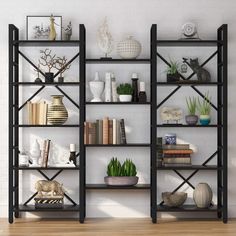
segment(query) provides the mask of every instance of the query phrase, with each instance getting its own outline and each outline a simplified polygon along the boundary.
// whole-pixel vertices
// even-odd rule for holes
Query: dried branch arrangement
[[[61,57],[57,57],[56,62],[55,68],[59,70],[60,72],[60,77],[63,77],[63,73],[70,68],[71,64],[67,65],[67,60],[65,56]]]
[[[52,57],[51,52],[51,50],[47,48],[44,50],[40,50],[41,55],[42,54],[39,60],[39,63],[40,65],[48,67],[48,72],[50,73],[52,69],[52,68],[56,68],[56,66],[57,60],[55,59],[56,55],[55,53]]]

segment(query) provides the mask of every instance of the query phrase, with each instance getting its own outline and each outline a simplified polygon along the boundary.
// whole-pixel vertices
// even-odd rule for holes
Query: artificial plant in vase
[[[104,176],[104,180],[107,185],[118,186],[131,186],[136,185],[138,181],[138,177],[136,175],[137,173],[135,164],[130,159],[126,159],[122,165],[121,165],[120,161],[113,157],[110,161],[107,167],[107,175],[105,178]]]
[[[132,85],[128,83],[123,83],[125,84],[120,84],[117,88],[117,94],[118,92],[120,102],[131,102],[132,98],[133,89]]]
[[[209,92],[207,92],[204,96],[203,100],[201,102],[199,98],[198,99],[198,103],[197,107],[199,111],[200,115],[199,117],[200,119],[200,124],[203,125],[208,125],[210,123],[211,119],[210,115],[211,107],[211,97],[209,97]]]
[[[65,56],[61,57],[57,57],[56,59],[56,63],[55,68],[59,70],[60,71],[60,75],[58,79],[58,82],[64,82],[64,80],[63,73],[70,68],[71,64],[68,65],[68,64],[67,60]]]
[[[186,98],[186,102],[188,110],[188,115],[185,116],[186,123],[189,125],[196,125],[198,121],[198,116],[196,115],[197,105],[197,100],[194,96],[193,98],[189,97],[190,98]]]
[[[170,61],[168,67],[166,71],[167,75],[167,82],[176,82],[180,80],[179,67],[179,66],[178,62],[171,60]]]
[[[39,60],[39,64],[48,68],[48,72],[45,73],[45,82],[48,83],[53,83],[54,81],[54,74],[55,73],[51,72],[52,68],[56,68],[56,62],[57,64],[55,57],[56,57],[55,53],[52,57],[51,52],[53,52],[49,49],[47,48],[44,50],[40,50],[41,56]]]

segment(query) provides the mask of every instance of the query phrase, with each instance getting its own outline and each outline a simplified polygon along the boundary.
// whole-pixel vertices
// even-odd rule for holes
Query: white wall
[[[235,38],[236,4],[234,0],[223,1],[219,0],[181,0],[177,1],[171,0],[131,0],[127,1],[109,0],[72,0],[66,2],[62,0],[41,1],[29,0],[19,1],[19,0],[0,1],[1,12],[0,17],[1,26],[0,31],[0,49],[1,55],[0,70],[1,74],[0,87],[1,120],[0,124],[1,140],[0,154],[1,158],[0,173],[0,217],[7,217],[8,185],[8,94],[8,24],[12,23],[19,27],[21,39],[25,39],[25,21],[26,15],[43,15],[52,13],[56,15],[63,15],[64,26],[70,19],[73,24],[73,39],[78,38],[78,24],[85,24],[87,31],[87,56],[92,57],[97,57],[101,55],[96,43],[96,30],[104,15],[108,17],[109,25],[115,41],[119,41],[126,35],[134,35],[143,45],[142,57],[149,56],[149,44],[150,26],[154,23],[158,24],[158,38],[179,38],[181,25],[187,21],[193,21],[197,23],[200,37],[204,39],[216,37],[216,28],[226,22],[229,27],[229,143],[229,217],[236,217],[236,193],[234,181],[236,175],[234,170],[236,165],[234,154],[236,150],[234,143],[235,134],[234,117],[236,110],[234,105],[235,95],[234,91],[235,81],[234,65],[236,61]],[[149,193],[145,191],[132,192],[120,191],[87,191],[87,216],[92,217],[112,216],[117,217],[149,217]],[[99,149],[91,148],[87,153],[87,183],[102,183],[107,161],[114,155],[122,159],[129,157],[135,161],[139,170],[139,175],[142,183],[149,183],[149,150],[145,148],[109,149],[103,148]],[[87,108],[87,117],[92,120],[101,117],[105,114],[111,117],[125,117],[129,126],[131,126],[131,134],[127,137],[132,141],[138,141],[142,142],[149,141],[149,132],[145,131],[149,124],[149,110],[146,106],[130,107],[124,115],[124,107],[120,106],[115,110],[111,107],[92,107]],[[198,129],[198,132],[193,134],[194,129],[183,131],[176,130],[170,131],[176,132],[180,138],[197,145],[198,153],[193,156],[193,163],[199,163],[216,149],[215,129]],[[106,70],[114,71],[119,82],[129,80],[131,74],[134,70],[139,73],[141,79],[149,83],[149,67],[145,65],[88,65],[87,70],[87,80],[92,79],[95,71],[100,71],[102,75]],[[76,131],[72,129],[65,137],[59,129],[52,133],[47,130],[40,131],[36,129],[29,129],[23,134],[22,144],[26,150],[29,146],[30,140],[36,137],[40,139],[50,137],[64,151],[70,142],[79,142],[76,138]],[[169,190],[182,181],[170,172],[158,174],[158,195],[160,199],[160,192]],[[180,49],[165,51],[161,52],[168,58],[168,54],[176,60],[181,60],[182,56],[197,56],[204,61],[212,50],[184,51]],[[66,173],[57,179],[63,182],[69,194],[73,197],[79,199],[75,191],[79,181],[78,175]],[[33,190],[34,183],[40,176],[36,173],[27,173],[21,176],[24,195],[20,197],[25,200]],[[216,174],[208,172],[196,175],[191,182],[195,184],[201,181],[207,181],[212,187],[215,195],[216,191]],[[33,70],[24,63],[21,75],[23,80],[34,80]],[[173,99],[168,101],[169,106],[173,102],[186,110],[183,93],[179,92]],[[38,50],[34,48],[29,53],[37,62]],[[49,89],[42,96],[50,100],[49,94],[55,93],[54,89]],[[66,105],[72,115],[77,111],[65,100]],[[67,89],[77,101],[78,95],[75,89]],[[158,99],[164,97],[168,90],[160,89]],[[75,68],[66,74],[70,78],[77,80],[80,79],[72,76]],[[215,69],[215,61],[207,66],[210,71]],[[188,191],[190,198],[192,191],[188,186],[184,186],[183,190]],[[164,66],[158,76],[164,80]],[[211,93],[216,103],[216,96],[214,88]],[[183,89],[187,94],[192,95],[192,91]],[[66,55],[70,56],[74,53],[67,50]],[[163,135],[170,130],[161,130]],[[24,97],[28,97],[29,93],[24,92]],[[213,120],[217,119],[213,111]],[[61,51],[57,51],[58,54],[65,53]],[[116,57],[115,50],[112,56]],[[214,81],[214,72],[211,73]],[[192,199],[187,199],[190,204]]]

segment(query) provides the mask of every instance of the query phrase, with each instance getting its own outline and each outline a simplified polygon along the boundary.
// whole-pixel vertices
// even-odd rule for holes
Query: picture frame
[[[49,36],[50,18],[52,16],[48,15],[46,16],[34,15],[29,15],[31,16],[26,16],[26,39],[29,40],[49,40]],[[56,35],[56,40],[62,40],[62,16],[54,16],[53,14],[53,16],[55,20],[55,25]]]

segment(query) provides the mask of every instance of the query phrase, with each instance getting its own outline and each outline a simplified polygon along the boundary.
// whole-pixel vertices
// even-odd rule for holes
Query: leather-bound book
[[[109,121],[108,117],[105,117],[103,120],[103,144],[109,144]]]
[[[113,120],[109,120],[109,132],[108,130],[109,138],[109,142],[107,143],[112,144],[113,144]]]

